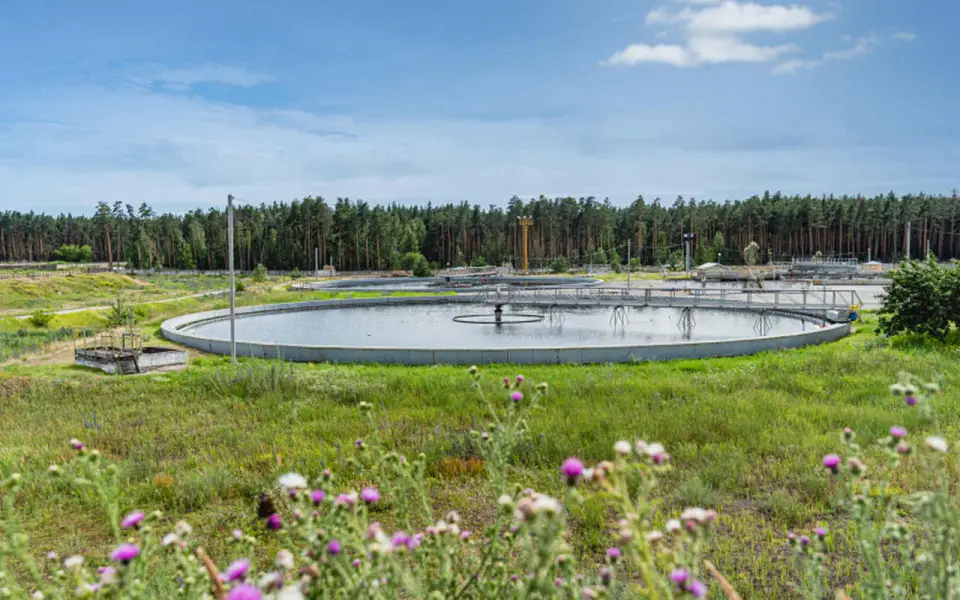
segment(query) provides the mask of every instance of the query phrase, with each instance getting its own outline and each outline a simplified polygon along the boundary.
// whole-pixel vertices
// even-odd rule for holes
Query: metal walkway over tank
[[[515,305],[548,307],[593,307],[610,306],[708,308],[782,311],[819,317],[834,321],[847,321],[851,308],[862,305],[856,290],[828,289],[770,290],[715,288],[603,288],[562,288],[540,289],[506,288],[479,291],[471,295],[475,302],[490,305]]]

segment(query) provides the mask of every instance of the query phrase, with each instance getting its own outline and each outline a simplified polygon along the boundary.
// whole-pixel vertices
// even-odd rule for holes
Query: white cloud
[[[913,41],[917,39],[917,35],[915,33],[908,31],[898,31],[900,32],[895,32],[892,36],[894,39],[902,41]]]
[[[798,59],[785,61],[777,65],[772,71],[776,74],[786,74],[795,73],[801,70],[815,68],[827,62],[852,60],[868,53],[880,44],[880,38],[870,35],[853,40],[853,46],[825,52],[819,59],[802,60]]]
[[[604,63],[610,65],[634,65],[647,62],[661,63],[681,67],[708,64],[735,63],[758,63],[774,61],[800,49],[793,42],[770,45],[757,45],[744,40],[741,35],[760,32],[781,33],[809,28],[831,17],[817,13],[805,6],[776,4],[768,5],[732,0],[674,0],[689,5],[678,11],[663,7],[653,9],[647,14],[646,23],[650,25],[677,25],[685,39],[683,44],[655,45],[639,43],[631,45],[608,58]],[[786,68],[796,68],[800,61],[790,61]]]

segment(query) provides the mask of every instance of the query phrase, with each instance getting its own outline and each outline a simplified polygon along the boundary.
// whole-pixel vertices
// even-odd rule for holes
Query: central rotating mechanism
[[[519,313],[510,313],[504,314],[502,304],[497,304],[493,315],[485,314],[481,314],[459,315],[452,318],[454,322],[470,324],[491,325],[499,326],[509,324],[516,324],[533,323],[543,321],[545,316],[541,314]]]

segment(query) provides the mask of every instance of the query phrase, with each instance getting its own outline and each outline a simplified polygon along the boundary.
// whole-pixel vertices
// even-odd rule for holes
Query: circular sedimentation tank
[[[319,301],[237,308],[236,331],[237,355],[311,362],[409,364],[522,364],[605,363],[743,355],[833,341],[849,333],[850,324],[794,311],[733,307],[651,306],[612,301],[590,303],[582,301],[527,303],[493,294],[460,294],[453,296],[382,297]],[[230,354],[228,310],[219,310],[173,318],[162,325],[163,334],[170,340],[208,352]]]

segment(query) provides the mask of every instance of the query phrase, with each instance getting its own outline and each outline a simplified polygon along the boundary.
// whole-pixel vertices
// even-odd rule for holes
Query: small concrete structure
[[[109,347],[99,347],[79,348],[75,350],[75,364],[82,366],[99,369],[109,374],[131,374],[144,373],[164,369],[172,369],[183,368],[186,364],[188,357],[187,351],[170,348],[154,347],[148,346],[137,349]]]

